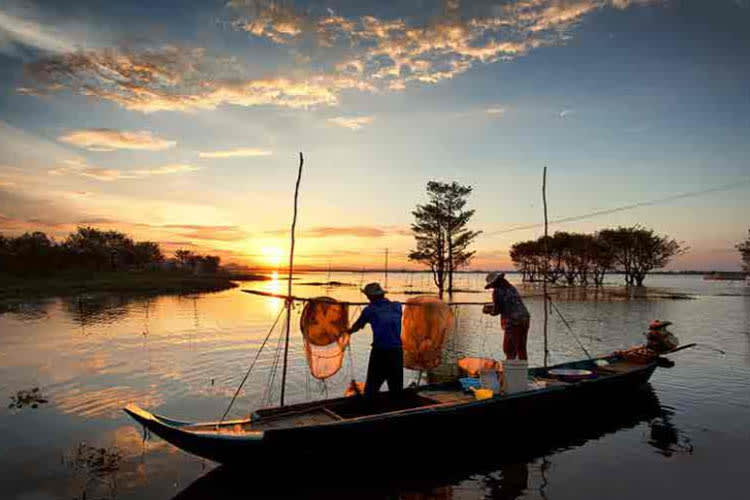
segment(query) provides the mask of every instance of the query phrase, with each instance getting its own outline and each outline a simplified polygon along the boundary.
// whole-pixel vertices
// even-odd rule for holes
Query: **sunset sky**
[[[475,187],[469,205],[477,211],[471,227],[485,232],[476,242],[475,269],[509,268],[508,248],[514,241],[539,237],[540,227],[508,231],[541,222],[541,172],[549,166],[549,212],[552,220],[660,200],[664,202],[553,225],[550,230],[590,231],[609,226],[642,224],[684,242],[692,250],[672,264],[673,269],[740,269],[735,246],[750,228],[750,2],[745,0],[688,0],[346,1],[78,1],[4,0],[0,4],[0,233],[13,234],[39,229],[60,239],[80,224],[125,231],[137,238],[158,241],[168,253],[178,248],[221,254],[223,261],[274,267],[285,260],[298,151],[306,154],[300,199],[298,262],[304,266],[381,268],[386,247],[393,268],[410,267],[405,256],[414,243],[409,231],[414,204],[423,202],[427,180],[457,181]]]

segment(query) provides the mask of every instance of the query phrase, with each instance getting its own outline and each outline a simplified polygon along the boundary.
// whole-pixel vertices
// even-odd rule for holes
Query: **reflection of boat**
[[[442,440],[453,435],[463,435],[469,428],[473,433],[478,426],[495,424],[501,420],[526,425],[534,421],[534,416],[544,415],[547,423],[560,421],[558,417],[578,405],[596,403],[609,396],[624,397],[647,382],[658,363],[635,364],[614,355],[601,358],[609,363],[602,367],[592,359],[529,370],[529,375],[547,385],[522,392],[478,401],[455,382],[422,386],[406,390],[398,399],[382,393],[377,399],[369,401],[362,397],[339,398],[258,410],[247,420],[206,423],[194,423],[177,421],[154,415],[133,405],[128,406],[125,411],[150,431],[187,452],[222,463],[246,463],[255,458],[264,460],[273,455],[291,453],[313,457],[322,450],[338,445],[370,450],[406,442],[414,446],[424,446],[434,440]],[[574,382],[564,382],[549,376],[548,369],[590,369],[594,377]]]
[[[515,422],[512,432],[503,432],[496,422],[484,421],[493,427],[492,433],[478,426],[455,433],[439,433],[431,445],[439,460],[424,460],[427,449],[414,447],[410,441],[401,442],[398,453],[390,453],[387,459],[351,445],[344,448],[329,447],[320,451],[315,460],[295,459],[296,467],[288,461],[248,461],[240,467],[220,466],[201,477],[175,496],[172,500],[188,500],[208,498],[238,499],[248,497],[248,470],[253,470],[252,492],[255,497],[289,498],[294,497],[335,499],[366,498],[451,498],[451,487],[469,478],[484,482],[493,498],[517,498],[527,491],[530,471],[532,482],[536,459],[552,455],[557,451],[582,446],[593,440],[649,422],[659,422],[666,414],[649,384],[642,389],[612,397],[573,406],[555,415],[533,413],[528,416],[534,432],[516,432]],[[643,443],[661,449],[669,444],[658,441]],[[378,470],[377,481],[373,481],[371,462]]]

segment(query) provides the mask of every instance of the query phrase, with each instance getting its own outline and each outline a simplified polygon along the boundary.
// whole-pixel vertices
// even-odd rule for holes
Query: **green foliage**
[[[606,229],[594,234],[557,232],[546,240],[542,237],[536,240],[515,243],[510,249],[510,257],[515,266],[522,274],[524,281],[535,281],[543,279],[547,269],[546,279],[554,284],[563,278],[569,286],[576,283],[585,285],[592,281],[598,285],[602,284],[607,271],[619,269],[625,274],[627,284],[641,285],[649,272],[667,265],[671,258],[687,251],[678,242],[665,236],[656,235],[652,230],[637,226],[612,229]]]
[[[447,280],[449,294],[453,289],[453,274],[456,270],[469,264],[475,253],[469,249],[474,240],[481,232],[469,230],[467,226],[475,211],[465,209],[468,197],[472,191],[471,186],[463,186],[455,182],[445,183],[430,181],[427,185],[428,203],[418,206],[412,213],[415,218],[412,228],[416,243],[416,249],[410,252],[409,259],[429,266],[433,274],[433,278],[441,297]]]

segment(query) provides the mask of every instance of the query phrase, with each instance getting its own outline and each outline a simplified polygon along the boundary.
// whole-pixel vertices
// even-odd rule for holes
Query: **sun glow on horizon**
[[[262,247],[260,250],[261,255],[262,263],[268,267],[277,268],[281,265],[283,257],[283,252],[281,248],[277,247],[272,247]]]

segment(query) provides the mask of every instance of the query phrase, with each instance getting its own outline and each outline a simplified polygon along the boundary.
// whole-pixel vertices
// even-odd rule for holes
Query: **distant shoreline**
[[[182,295],[200,293],[216,292],[238,287],[237,281],[259,281],[270,279],[262,274],[247,274],[225,273],[197,275],[171,271],[153,271],[121,272],[104,271],[100,272],[65,272],[49,276],[20,277],[0,273],[0,300],[79,295],[89,293],[130,293],[148,295]]]

